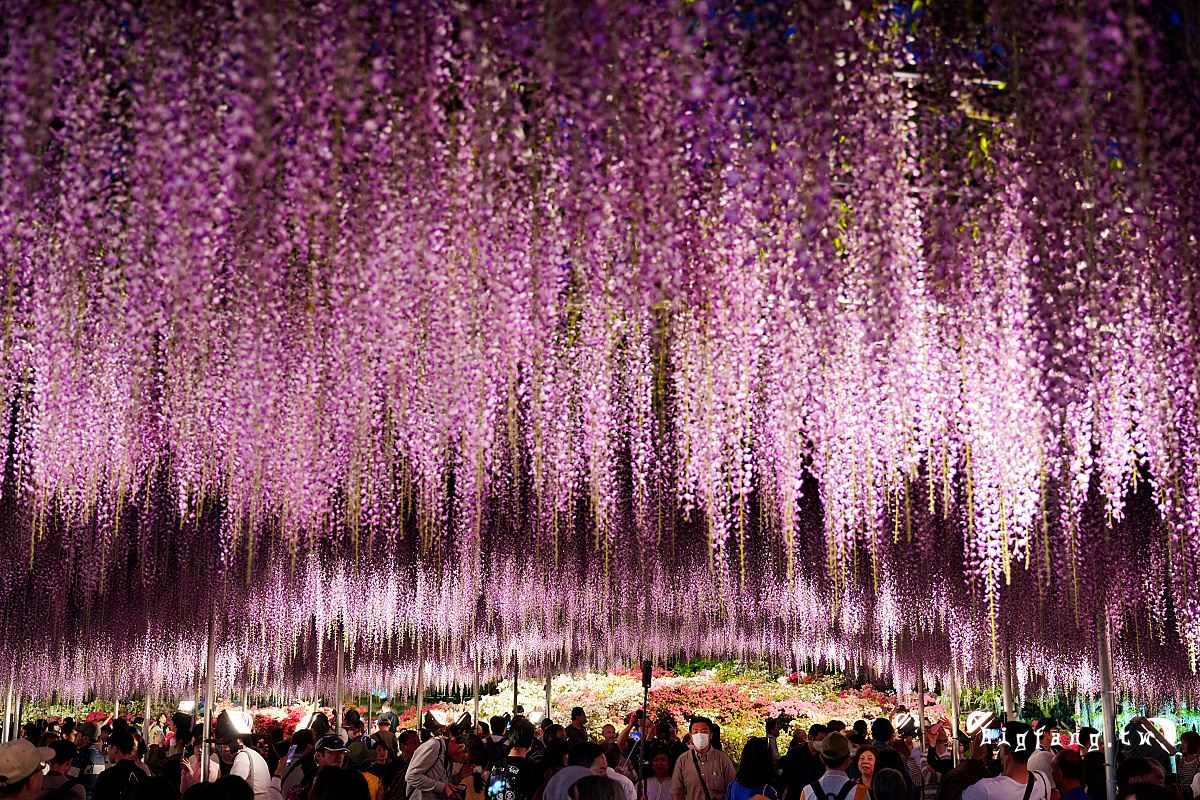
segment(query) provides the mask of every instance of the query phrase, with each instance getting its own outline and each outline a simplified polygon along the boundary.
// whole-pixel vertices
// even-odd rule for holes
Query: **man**
[[[406,729],[400,733],[397,740],[399,752],[399,759],[403,764],[402,772],[406,772],[415,752],[421,743],[417,731],[410,729]]]
[[[38,748],[26,739],[18,739],[0,745],[0,795],[7,800],[30,800],[43,790],[43,780],[42,765],[55,757],[55,751],[50,748]]]
[[[369,750],[373,750],[374,745],[365,732],[365,725],[359,712],[355,709],[350,709],[344,713],[344,721],[342,727],[346,732],[346,742],[348,747],[356,742],[362,743]]]
[[[798,800],[804,787],[818,780],[825,771],[826,767],[821,757],[824,742],[829,734],[827,727],[818,723],[809,727],[806,735],[802,729],[797,729],[782,764],[782,777],[787,796],[793,800]]]
[[[126,729],[119,729],[110,734],[108,741],[108,750],[107,754],[109,765],[98,777],[92,795],[92,800],[119,800],[128,791],[146,777],[144,772],[136,766],[135,743],[131,732]]]
[[[891,743],[895,736],[895,729],[891,721],[884,717],[879,717],[871,721],[870,729],[872,741],[871,746],[884,750],[892,749]]]
[[[295,747],[295,751],[290,762],[282,761],[282,766],[277,765],[276,774],[280,775],[280,791],[285,798],[293,787],[297,786],[316,771],[318,767],[315,758],[316,742],[313,733],[310,729],[299,729],[293,735],[289,747]]]
[[[518,717],[512,722],[508,737],[511,747],[506,757],[501,758],[491,770],[487,794],[488,800],[531,800],[543,781],[543,771],[528,758],[535,736],[535,728],[525,717]]]
[[[505,736],[505,730],[508,724],[503,716],[496,715],[491,717],[489,724],[490,734],[485,741],[485,745],[488,756],[488,767],[499,763],[504,757],[507,752],[509,744]]]
[[[1041,773],[1029,770],[1028,762],[1035,749],[1034,730],[1027,724],[1017,721],[1005,724],[999,749],[1002,774],[996,777],[983,779],[969,787],[963,793],[963,800],[1050,800],[1051,790],[1048,778]]]
[[[566,737],[569,744],[573,746],[588,741],[588,736],[586,730],[587,717],[583,707],[573,707],[571,714],[571,721],[566,730]]]
[[[729,785],[735,780],[736,771],[729,757],[711,746],[712,722],[704,717],[694,717],[689,728],[692,750],[681,756],[676,762],[672,777],[672,800],[722,800]]]
[[[381,714],[377,720],[377,732],[373,735],[376,740],[381,742],[394,754],[398,749],[398,743],[396,734],[392,729],[391,715],[387,715]]]
[[[330,733],[317,740],[314,749],[314,757],[315,769],[305,775],[284,794],[280,790],[283,774],[287,769],[286,762],[281,760],[271,781],[269,792],[270,800],[278,800],[282,797],[288,800],[301,800],[308,797],[313,783],[322,768],[327,766],[336,769],[341,769],[344,765],[347,748],[338,735]]]
[[[614,744],[619,736],[614,724],[608,723],[603,726],[601,736],[603,745]]]
[[[1052,776],[1055,784],[1059,791],[1061,800],[1091,800],[1083,786],[1083,758],[1076,752],[1064,749],[1057,754],[1052,763]]]
[[[619,784],[624,792],[626,800],[637,800],[637,792],[633,781],[627,776],[621,773],[618,768],[622,762],[623,758],[620,748],[614,742],[602,746],[602,750],[605,760],[605,768],[602,774]]]
[[[804,786],[800,794],[800,800],[868,800],[869,794],[866,788],[852,781],[846,771],[851,761],[850,741],[840,731],[824,735],[820,748],[820,757],[826,771],[817,779]]]
[[[1165,787],[1165,772],[1161,764],[1157,760],[1137,756],[1127,758],[1118,765],[1116,773],[1118,789],[1123,789],[1131,784],[1140,783],[1149,783]]]
[[[1034,723],[1034,730],[1037,736],[1039,749],[1031,755],[1028,764],[1028,769],[1041,773],[1049,779],[1052,773],[1052,764],[1054,757],[1052,748],[1057,730],[1057,721],[1051,718],[1041,718]]]
[[[105,759],[96,744],[100,733],[95,722],[84,722],[76,728],[76,743],[79,749],[74,762],[67,775],[83,786],[88,800],[92,800],[92,795],[98,778],[105,769]]]
[[[764,725],[766,738],[771,752],[774,765],[778,769],[780,761],[780,754],[777,740],[781,730],[781,720],[776,718],[766,718]]]
[[[81,800],[85,800],[86,793],[82,785],[72,781],[67,774],[78,752],[78,748],[73,743],[63,739],[59,739],[49,746],[54,752],[54,756],[49,762],[49,772],[44,776],[43,785],[43,791],[52,791],[69,786],[69,790]]]
[[[230,774],[245,780],[253,792],[255,800],[267,800],[271,783],[271,773],[267,763],[261,754],[251,747],[246,747],[242,738],[237,732],[227,712],[222,712],[216,724],[217,733],[218,753],[223,762],[230,765]]]
[[[451,763],[465,763],[469,760],[466,747],[462,741],[438,736],[430,739],[417,748],[406,772],[406,797],[410,800],[451,800],[462,797],[461,788],[452,782]]]

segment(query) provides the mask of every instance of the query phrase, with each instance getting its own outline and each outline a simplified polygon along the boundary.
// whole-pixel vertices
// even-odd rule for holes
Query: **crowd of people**
[[[899,731],[887,718],[795,726],[782,755],[779,740],[789,720],[766,719],[762,734],[746,741],[737,764],[723,751],[720,726],[704,716],[689,717],[684,728],[669,716],[652,721],[634,711],[618,724],[604,724],[593,740],[583,708],[574,708],[566,726],[542,718],[537,725],[522,713],[493,717],[486,725],[465,718],[445,726],[427,714],[419,730],[394,730],[399,720],[390,710],[378,715],[370,733],[359,711],[347,710],[336,728],[325,714],[315,713],[286,741],[280,729],[271,736],[256,736],[239,729],[227,710],[215,722],[210,752],[201,747],[204,729],[185,714],[94,722],[30,723],[19,740],[0,745],[0,800],[443,800],[1102,800],[1108,794],[1098,732],[1086,727],[1064,747],[1054,719],[993,725],[993,734],[953,735],[946,723],[933,724],[920,735],[910,715]],[[1200,796],[1200,735],[1185,732],[1176,759],[1124,746],[1116,773],[1120,800],[1197,800]]]

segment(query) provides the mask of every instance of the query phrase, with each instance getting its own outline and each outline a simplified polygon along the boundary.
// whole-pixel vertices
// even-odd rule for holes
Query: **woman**
[[[775,789],[769,784],[775,775],[774,765],[769,743],[765,737],[750,737],[744,746],[740,765],[735,779],[726,790],[726,800],[749,800],[760,795],[764,796],[769,800],[777,800]]]
[[[949,748],[949,732],[945,726],[938,725],[934,734],[932,747],[927,750],[926,759],[930,769],[939,776],[943,776],[953,768],[953,755]]]
[[[652,775],[645,781],[645,790],[642,800],[671,800],[672,795],[671,784],[671,761],[669,751],[664,747],[658,747],[651,751],[650,764]]]
[[[885,768],[879,770],[874,776],[872,783],[871,794],[872,800],[904,800],[908,795],[908,784],[901,772],[892,768]]]
[[[852,763],[852,771],[858,775],[857,782],[869,791],[871,790],[877,758],[877,753],[875,749],[870,747],[862,747],[856,754]]]
[[[1180,758],[1177,770],[1181,800],[1195,800],[1192,788],[1193,781],[1200,772],[1200,734],[1194,731],[1189,731],[1182,734],[1180,738]]]

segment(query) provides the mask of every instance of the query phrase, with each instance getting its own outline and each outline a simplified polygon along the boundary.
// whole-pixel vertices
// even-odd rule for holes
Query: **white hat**
[[[54,757],[55,753],[53,749],[36,747],[28,740],[21,739],[0,745],[0,788],[10,787],[26,779],[41,767],[43,763],[49,763]]]

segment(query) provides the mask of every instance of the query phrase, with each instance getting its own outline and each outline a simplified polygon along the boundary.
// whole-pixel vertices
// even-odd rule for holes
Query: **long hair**
[[[747,788],[758,789],[766,786],[771,780],[774,774],[774,767],[769,744],[764,737],[752,737],[747,740],[742,753],[740,765],[737,774],[738,783]]]

